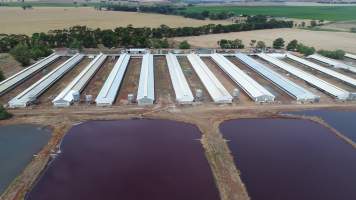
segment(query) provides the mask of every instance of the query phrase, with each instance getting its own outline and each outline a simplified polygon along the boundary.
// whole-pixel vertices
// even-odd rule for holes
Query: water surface
[[[285,119],[242,119],[223,122],[220,127],[224,137],[229,140],[228,145],[233,155],[236,164],[241,173],[241,177],[247,188],[249,194],[253,200],[347,200],[356,199],[356,152],[351,146],[335,136],[330,130],[316,123],[307,120]]]
[[[34,154],[38,153],[48,141],[51,136],[51,133],[49,129],[43,128],[33,125],[25,124],[20,125],[16,125],[0,126],[0,194],[4,191],[14,178],[16,178],[31,160]]]
[[[120,120],[118,121],[91,121],[73,127],[64,138],[61,147],[62,153],[53,161],[27,198],[33,200],[76,200],[80,199],[91,200],[103,199],[108,200],[152,200],[218,200],[219,196],[212,174],[199,139],[201,135],[197,127],[188,124],[164,120]]]
[[[355,142],[356,142],[356,111],[351,111],[329,110],[325,110],[321,109],[323,110],[312,110],[304,111],[292,112],[292,114],[304,115],[311,116],[317,116],[321,118],[330,125],[349,138]]]

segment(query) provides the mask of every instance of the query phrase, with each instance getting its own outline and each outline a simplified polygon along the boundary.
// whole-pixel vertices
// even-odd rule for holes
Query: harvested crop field
[[[227,39],[231,40],[236,39],[241,39],[247,47],[251,40],[260,40],[265,42],[267,46],[272,46],[272,41],[279,37],[283,37],[287,44],[291,40],[295,39],[309,46],[313,46],[318,49],[325,49],[329,50],[340,49],[347,51],[356,53],[356,33],[337,32],[317,31],[313,31],[298,29],[287,29],[277,29],[261,30],[231,33],[215,34],[201,36],[181,37],[174,38],[174,40],[179,42],[186,40],[194,47],[205,47],[214,48],[218,47],[217,42],[222,39]]]
[[[199,20],[190,19],[178,16],[130,12],[108,11],[98,11],[91,7],[70,8],[58,7],[35,7],[34,9],[24,10],[19,7],[0,7],[0,26],[1,28],[0,33],[27,34],[31,34],[37,32],[46,32],[49,30],[66,28],[77,25],[85,25],[92,28],[112,29],[117,27],[124,26],[131,24],[135,27],[157,27],[163,24],[173,27],[192,26],[199,26],[213,23],[220,24],[227,24],[231,22],[223,20],[219,21]]]

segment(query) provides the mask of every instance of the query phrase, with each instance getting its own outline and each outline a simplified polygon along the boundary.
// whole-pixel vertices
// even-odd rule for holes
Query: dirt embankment
[[[244,106],[218,105],[211,105],[206,105],[187,107],[174,107],[169,106],[161,107],[157,106],[153,109],[149,107],[121,106],[115,106],[107,108],[88,106],[78,106],[73,109],[69,109],[65,108],[61,109],[19,109],[11,110],[14,116],[11,120],[0,121],[0,125],[27,123],[39,124],[52,127],[53,129],[53,136],[49,142],[24,170],[0,198],[2,200],[12,200],[23,199],[24,196],[31,188],[36,179],[45,167],[50,158],[50,154],[56,152],[59,143],[69,128],[74,124],[82,121],[93,120],[110,120],[140,118],[167,119],[179,121],[194,124],[201,130],[202,134],[201,142],[204,148],[206,157],[210,166],[222,200],[249,200],[248,193],[239,175],[238,166],[235,166],[234,161],[226,142],[219,130],[219,124],[225,120],[243,118],[281,117],[278,112],[294,111],[314,108],[321,108],[352,109],[356,110],[356,104],[336,104],[332,105],[328,104],[272,105],[248,105]],[[303,117],[322,124],[333,130],[336,135],[342,139],[355,147],[346,137],[319,119]],[[295,118],[298,116],[281,116]]]

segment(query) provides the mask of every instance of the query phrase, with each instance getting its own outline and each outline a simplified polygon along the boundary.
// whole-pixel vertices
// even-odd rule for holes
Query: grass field
[[[284,17],[302,19],[329,20],[327,21],[337,21],[356,20],[356,6],[193,6],[187,8],[187,12],[200,12],[206,10],[213,12],[232,12],[236,14],[240,14],[255,15],[259,14],[264,15],[268,15],[278,17]]]
[[[192,26],[200,26],[213,23],[220,24],[227,24],[232,23],[226,20],[198,20],[186,18],[178,16],[131,12],[107,11],[98,11],[91,7],[35,7],[34,9],[24,10],[18,7],[0,7],[0,33],[29,34],[37,32],[46,32],[49,30],[67,28],[76,25],[85,25],[92,28],[113,29],[117,27],[124,26],[131,24],[135,27],[158,27],[163,24],[173,27]]]

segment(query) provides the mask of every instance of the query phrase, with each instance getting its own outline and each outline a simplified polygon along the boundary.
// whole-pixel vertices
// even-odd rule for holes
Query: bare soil
[[[266,89],[276,96],[275,101],[277,102],[281,102],[285,104],[287,104],[294,100],[293,99],[293,98],[288,95],[287,93],[280,89],[271,82],[263,77],[253,70],[251,69],[243,63],[241,62],[236,58],[232,57],[228,57],[228,59],[232,62],[238,67],[242,70]]]
[[[21,66],[21,64],[16,61],[10,54],[6,53],[0,53],[0,71],[2,71],[5,77],[6,78],[7,78],[20,71],[24,69],[25,68]]]
[[[140,72],[141,68],[142,58],[137,58],[131,57],[127,67],[125,75],[123,80],[122,81],[115,104],[126,104],[128,103],[127,98],[128,98],[128,94],[133,94],[135,99],[136,99],[137,91],[138,89]]]
[[[198,89],[202,90],[203,94],[202,100],[199,101],[206,102],[212,102],[212,100],[208,92],[191,65],[187,57],[185,56],[177,56],[178,61],[180,64],[183,72],[187,80],[191,90],[194,96],[195,96],[196,90]]]
[[[62,57],[56,61],[34,75],[30,78],[26,80],[17,86],[0,97],[0,102],[1,104],[5,104],[17,95],[19,94],[26,89],[39,80],[54,69],[64,62],[69,58],[66,57]]]
[[[58,80],[46,91],[38,98],[39,106],[52,106],[52,100],[69,84],[85,67],[90,63],[91,59],[85,57],[82,61],[69,71],[62,77]]]
[[[175,95],[170,76],[165,56],[155,56],[154,59],[154,73],[155,95],[156,103],[159,104],[165,105],[169,104],[173,104],[175,101]]]
[[[302,70],[314,75],[315,76],[332,84],[338,87],[346,90],[350,92],[356,92],[356,88],[349,85],[336,78],[323,73],[316,70],[314,70],[299,63],[293,61],[289,59],[282,60]]]
[[[113,59],[112,57],[108,57],[105,61],[100,68],[89,82],[85,88],[82,92],[82,98],[86,97],[84,96],[87,95],[92,95],[94,101],[99,93],[106,80],[114,66],[117,60],[117,58]]]
[[[229,93],[232,95],[234,89],[237,88],[240,90],[240,94],[238,102],[239,103],[243,104],[248,103],[253,103],[245,91],[241,88],[222,70],[220,68],[210,57],[201,57],[204,62],[213,73],[218,79]]]
[[[329,103],[335,102],[336,101],[332,97],[325,93],[321,91],[315,87],[307,83],[303,80],[299,78],[289,74],[289,73],[278,67],[275,67],[270,64],[267,62],[259,58],[255,57],[255,59],[264,64],[270,68],[283,76],[288,79],[292,81],[302,87],[306,89],[316,95],[320,96],[320,102]]]

